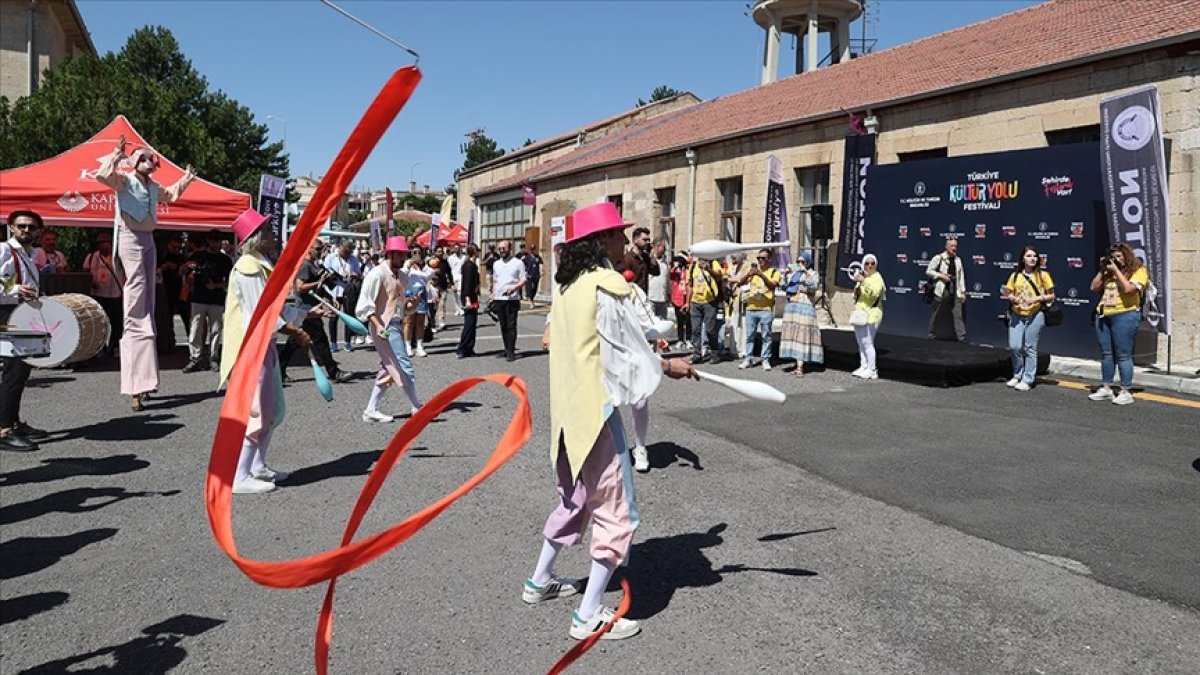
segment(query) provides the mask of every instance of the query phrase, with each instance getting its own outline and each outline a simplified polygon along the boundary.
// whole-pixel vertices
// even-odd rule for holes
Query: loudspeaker
[[[811,206],[811,238],[815,241],[828,241],[833,239],[833,206],[830,204],[816,204]]]

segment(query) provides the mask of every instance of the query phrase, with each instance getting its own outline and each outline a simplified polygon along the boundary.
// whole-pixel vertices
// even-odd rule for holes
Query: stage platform
[[[1009,350],[954,342],[881,334],[876,337],[877,369],[881,378],[907,381],[926,385],[946,387],[1009,379],[1012,373],[1011,357]],[[859,368],[858,346],[852,331],[822,329],[822,339],[827,367],[850,370]],[[1050,354],[1040,353],[1037,374],[1042,375],[1049,371]]]

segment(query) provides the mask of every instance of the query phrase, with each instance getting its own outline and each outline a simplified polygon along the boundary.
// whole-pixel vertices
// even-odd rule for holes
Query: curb
[[[1159,372],[1141,367],[1135,367],[1134,384],[1140,386],[1183,393],[1200,396],[1200,378],[1193,376],[1183,376]],[[1100,363],[1096,361],[1052,355],[1048,373],[1084,380],[1099,382],[1101,375]]]

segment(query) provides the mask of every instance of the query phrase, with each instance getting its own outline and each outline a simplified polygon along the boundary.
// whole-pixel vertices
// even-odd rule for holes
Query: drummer
[[[0,324],[6,323],[13,310],[19,303],[35,299],[39,294],[39,279],[38,270],[31,257],[33,245],[43,227],[41,215],[29,210],[16,210],[9,214],[8,225],[11,237],[0,249]],[[23,392],[32,367],[20,358],[0,357],[2,372],[0,379],[0,451],[30,452],[38,449],[37,441],[45,438],[48,433],[20,421],[20,406]]]

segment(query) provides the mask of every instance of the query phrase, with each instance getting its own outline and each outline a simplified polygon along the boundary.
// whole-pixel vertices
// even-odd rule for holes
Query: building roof
[[[655,117],[571,153],[478,190],[476,194],[485,195],[529,183],[770,130],[841,116],[845,110],[880,108],[1066,68],[1092,61],[1200,38],[1200,0],[1138,0],[1134,2],[1112,2],[1105,0],[1053,0],[1045,3],[824,68],[808,72]]]

